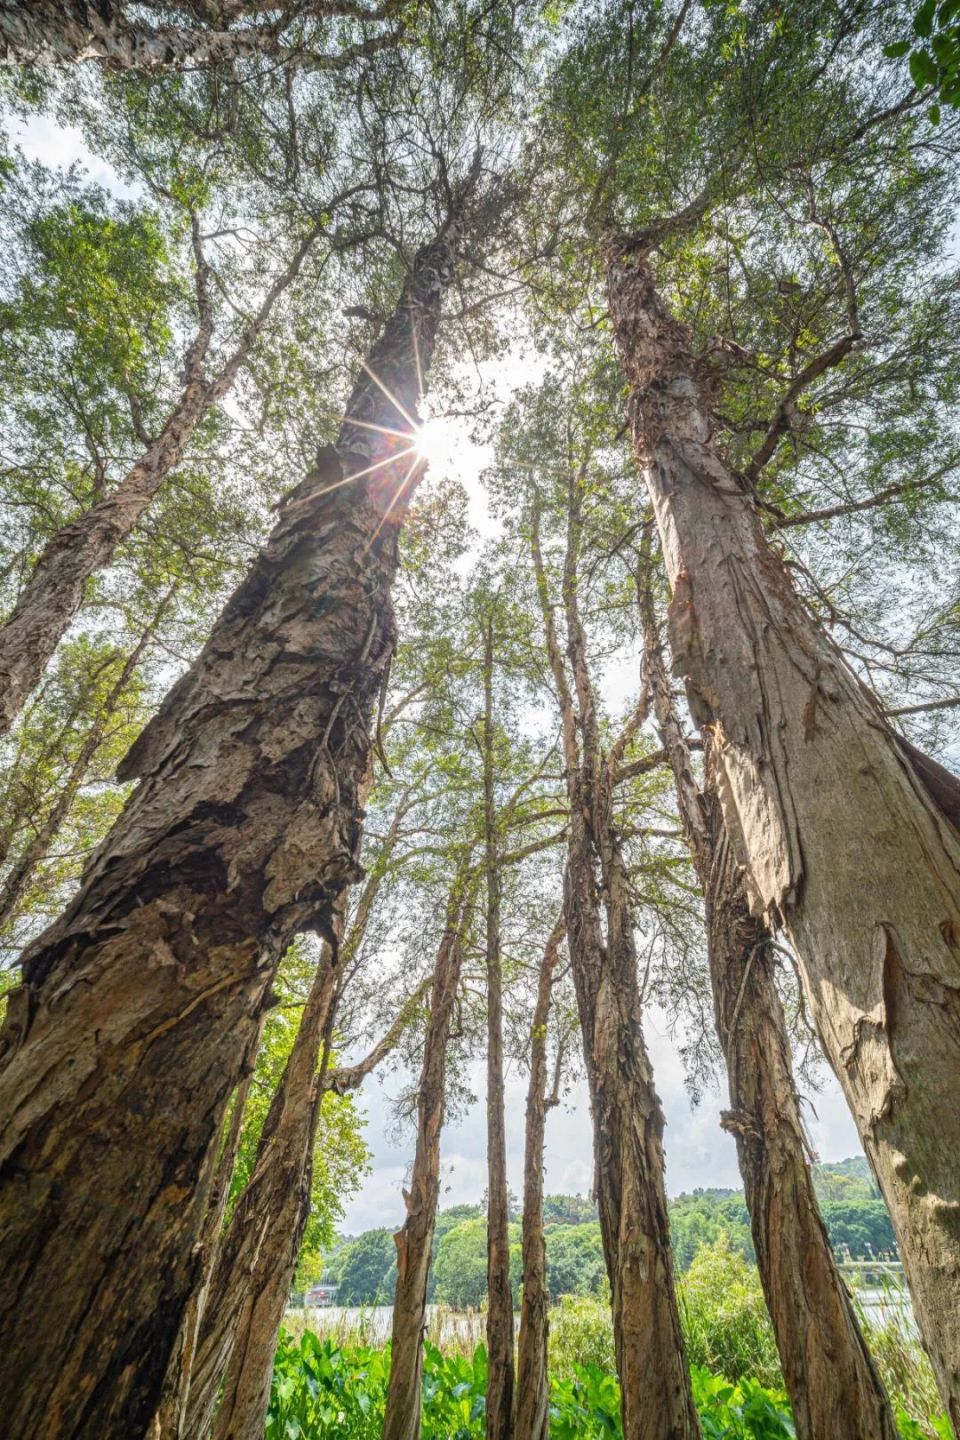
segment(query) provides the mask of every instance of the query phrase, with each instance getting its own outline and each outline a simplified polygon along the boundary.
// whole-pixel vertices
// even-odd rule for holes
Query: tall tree
[[[896,1440],[897,1430],[891,1408],[832,1253],[815,1193],[792,1068],[789,1037],[776,984],[774,941],[763,920],[751,915],[743,874],[724,830],[712,749],[708,743],[704,789],[699,787],[662,654],[648,574],[638,569],[639,599],[645,615],[645,666],[652,706],[673,773],[683,827],[706,902],[709,962],[718,1034],[725,1059],[731,1106],[722,1123],[735,1137],[760,1275],[790,1398],[798,1440],[827,1440],[840,1433],[866,1440]]]
[[[41,1412],[66,1435],[135,1435],[150,1423],[194,1276],[193,1240],[200,1227],[196,1182],[219,1126],[280,954],[295,933],[313,926],[330,933],[331,906],[358,872],[358,788],[369,764],[370,717],[394,643],[389,590],[396,564],[398,527],[422,468],[411,437],[419,388],[432,356],[444,293],[456,273],[480,167],[478,158],[448,199],[436,237],[419,247],[396,306],[355,387],[338,438],[284,503],[269,543],[215,627],[206,648],[128,755],[122,774],[142,782],[86,872],[81,890],[64,916],[28,951],[22,985],[10,999],[3,1036],[0,1093],[6,1118],[0,1162],[4,1263],[17,1303],[1,1316],[0,1392],[15,1427]],[[106,1186],[121,1199],[111,1210],[87,1201]],[[66,1300],[54,1309],[43,1298],[55,1275]],[[170,1075],[178,1076],[178,1103],[171,1106]],[[55,1370],[40,1357],[59,1354]]]
[[[393,1309],[390,1373],[383,1426],[383,1440],[418,1440],[421,1429],[421,1384],[428,1276],[440,1186],[440,1140],[445,1108],[447,1043],[458,993],[465,945],[471,921],[478,876],[470,873],[469,856],[458,866],[448,894],[445,922],[434,968],[429,1017],[417,1096],[417,1139],[409,1192],[405,1191],[406,1220],[395,1237],[397,1253],[397,1278]]]
[[[487,1154],[488,1176],[487,1221],[487,1329],[488,1377],[485,1423],[488,1440],[509,1440],[512,1427],[514,1372],[513,1296],[510,1284],[509,1211],[506,1154],[504,1079],[503,982],[501,946],[501,882],[495,780],[496,750],[494,690],[496,597],[488,597],[483,628],[483,684],[484,706],[482,728],[486,906],[487,1057]]]
[[[673,595],[670,610],[671,648],[696,721],[713,732],[721,802],[731,845],[748,868],[753,902],[795,939],[820,1039],[842,1084],[892,1215],[921,1326],[952,1422],[960,1424],[960,1244],[950,1217],[960,1200],[960,1133],[951,1141],[953,1077],[960,1071],[960,883],[959,784],[932,762],[917,763],[886,723],[880,708],[797,598],[788,573],[764,536],[752,492],[711,446],[710,404],[687,332],[668,313],[656,291],[642,243],[612,247],[608,267],[610,306],[630,397],[629,412],[636,450],[654,507]]]
[[[558,1101],[557,1084],[548,1096],[548,1024],[554,978],[566,927],[562,917],[555,924],[544,946],[530,1031],[530,1067],[526,1106],[522,1232],[522,1291],[517,1362],[517,1383],[514,1432],[517,1440],[547,1440],[549,1417],[548,1351],[549,1299],[543,1205],[543,1173],[546,1113]],[[559,1057],[555,1076],[559,1079]]]
[[[699,1424],[692,1397],[675,1291],[666,1204],[662,1143],[663,1115],[641,1029],[641,1004],[630,884],[614,812],[614,794],[625,752],[643,717],[643,705],[637,706],[609,748],[603,745],[579,597],[583,493],[591,459],[590,445],[561,423],[560,456],[566,533],[562,569],[562,603],[572,684],[557,629],[540,536],[542,500],[535,496],[530,513],[530,541],[548,657],[562,722],[564,762],[569,798],[569,821],[564,888],[564,915],[579,1011],[594,1127],[596,1180],[604,1252],[611,1286],[614,1334],[625,1434],[637,1440],[700,1436]]]

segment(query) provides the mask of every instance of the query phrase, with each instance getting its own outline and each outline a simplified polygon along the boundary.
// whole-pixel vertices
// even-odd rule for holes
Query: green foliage
[[[913,26],[915,40],[902,39],[885,46],[883,51],[888,57],[896,59],[907,57],[911,79],[919,90],[935,89],[939,102],[954,109],[960,108],[960,0],[923,0],[914,17]],[[929,108],[929,116],[933,124],[939,124],[941,116],[940,105],[935,102]]]
[[[733,1248],[725,1236],[698,1251],[679,1288],[681,1315],[691,1363],[724,1375],[734,1382],[753,1376],[767,1386],[781,1383],[779,1358],[757,1271]]]
[[[382,1228],[365,1232],[339,1252],[327,1269],[338,1281],[338,1303],[350,1305],[391,1303],[395,1279],[396,1251],[391,1231]]]
[[[558,1373],[572,1372],[576,1367],[593,1367],[612,1372],[615,1367],[615,1355],[608,1294],[604,1299],[581,1296],[566,1296],[550,1311],[549,1345],[550,1367]]]

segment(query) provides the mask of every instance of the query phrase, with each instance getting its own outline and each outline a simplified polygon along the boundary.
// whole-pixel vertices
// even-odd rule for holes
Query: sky
[[[727,1094],[709,1090],[695,1109],[689,1102],[679,1053],[663,1012],[649,1006],[645,1020],[645,1036],[666,1118],[665,1144],[668,1194],[673,1195],[699,1187],[740,1187],[734,1142],[719,1127],[719,1114],[727,1105]],[[345,1209],[341,1230],[348,1235],[377,1226],[398,1227],[404,1217],[402,1189],[408,1177],[413,1148],[412,1132],[398,1140],[393,1134],[391,1100],[405,1079],[393,1071],[385,1077],[370,1076],[357,1100],[363,1117],[372,1170]],[[476,1061],[470,1089],[479,1098],[456,1123],[445,1127],[442,1144],[442,1206],[480,1201],[486,1185],[486,1131],[483,1060]],[[546,1193],[589,1194],[592,1186],[592,1137],[586,1086],[581,1083],[547,1119]],[[482,537],[496,529],[487,509],[481,476],[490,459],[490,448],[471,439],[466,423],[437,414],[428,418],[422,443],[437,479],[446,473],[460,479],[468,492],[470,521]],[[80,131],[43,116],[9,127],[11,138],[22,146],[28,158],[50,166],[82,163],[93,180],[121,196],[131,193],[111,169],[86,149]],[[808,1094],[803,1114],[815,1154],[827,1162],[862,1153],[856,1130],[837,1083],[824,1066],[820,1091]],[[523,1143],[526,1077],[518,1065],[511,1065],[506,1078],[506,1134],[509,1184],[518,1196],[522,1193]],[[496,362],[501,373],[487,376],[494,390],[502,380],[532,380],[528,356],[521,366],[516,359]],[[607,683],[618,691],[629,683],[635,669],[629,665],[621,677],[610,671]],[[613,710],[621,706],[627,695],[608,692],[605,698]]]

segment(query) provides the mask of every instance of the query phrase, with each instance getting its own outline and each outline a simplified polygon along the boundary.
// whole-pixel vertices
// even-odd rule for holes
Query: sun
[[[464,446],[463,434],[450,419],[440,416],[427,419],[417,430],[414,444],[417,454],[426,461],[434,475],[454,473],[458,463],[458,450],[462,451]]]

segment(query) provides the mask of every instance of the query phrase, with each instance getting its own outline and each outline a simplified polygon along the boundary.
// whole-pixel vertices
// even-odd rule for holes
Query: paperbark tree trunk
[[[205,17],[203,4],[171,6],[173,12],[181,11],[184,24],[148,24],[141,16],[131,17],[120,0],[7,0],[0,0],[0,65],[66,66],[94,60],[113,70],[157,72],[173,69],[198,68],[247,60],[257,56],[314,69],[341,69],[352,61],[396,42],[396,33],[378,36],[330,55],[302,45],[284,45],[273,25],[218,28]],[[315,13],[318,19],[356,13],[354,7],[335,4],[290,6],[291,17]],[[371,10],[371,19],[387,18],[395,7],[385,6],[378,12]]]
[[[751,915],[742,873],[727,839],[715,786],[716,763],[707,740],[706,787],[702,793],[695,779],[689,750],[676,711],[652,613],[648,610],[645,628],[646,673],[654,711],[674,775],[681,820],[706,902],[709,964],[719,1039],[726,1059],[731,1107],[721,1122],[735,1137],[760,1275],[790,1398],[798,1440],[898,1440],[890,1405],[835,1262],[818,1205],[801,1122],[785,1021],[775,981],[769,931],[762,919]]]
[[[56,533],[46,546],[7,620],[0,627],[0,735],[6,732],[33,690],[82,604],[85,588],[91,577],[109,563],[118,546],[132,533],[168,476],[179,465],[189,441],[206,412],[227,394],[277,301],[296,279],[321,227],[313,225],[267,293],[232,355],[212,378],[205,374],[205,362],[214,330],[209,266],[203,254],[197,221],[193,226],[199,327],[185,360],[185,386],[160,432],[111,493],[94,503],[85,513]]]
[[[514,1428],[515,1440],[547,1440],[549,1419],[548,1349],[549,1307],[543,1209],[543,1176],[546,1114],[549,1103],[547,1092],[547,1031],[554,974],[565,929],[562,918],[549,935],[539,971],[537,995],[532,1019],[530,1065],[526,1109],[522,1235],[522,1290],[517,1365],[516,1407]]]
[[[278,1331],[289,1297],[309,1208],[313,1152],[322,1091],[317,1069],[321,1042],[336,992],[338,976],[331,947],[326,948],[300,1022],[292,1050],[265,1123],[252,1174],[237,1202],[220,1246],[204,1309],[191,1380],[191,1401],[183,1434],[186,1439],[207,1440],[212,1412],[222,1380],[222,1394],[212,1432],[217,1440],[262,1440]]]
[[[455,877],[448,899],[445,926],[436,957],[417,1103],[417,1139],[409,1192],[403,1191],[407,1214],[403,1227],[395,1236],[398,1269],[393,1311],[390,1372],[382,1435],[384,1440],[419,1440],[421,1429],[421,1380],[428,1276],[440,1186],[440,1138],[445,1110],[446,1054],[452,1016],[458,992],[463,956],[473,905],[473,887],[466,864]]]
[[[128,1440],[143,1434],[155,1411],[173,1345],[199,1270],[194,1245],[204,1214],[196,1185],[264,1006],[279,957],[297,932],[315,927],[329,938],[332,909],[343,888],[359,876],[360,786],[369,766],[371,717],[395,641],[390,595],[401,517],[422,468],[409,447],[369,426],[397,429],[397,405],[413,416],[463,235],[463,212],[458,205],[435,240],[418,252],[398,305],[375,348],[354,390],[338,441],[286,500],[267,546],[221,616],[203,652],[130,751],[121,775],[142,781],[89,866],[71,906],[26,954],[23,985],[11,996],[0,1047],[0,1263],[5,1279],[0,1325],[0,1405],[12,1431]]]
[[[220,1154],[216,1158],[214,1179],[200,1243],[202,1250],[202,1267],[200,1279],[186,1306],[179,1336],[165,1377],[160,1400],[149,1436],[151,1440],[179,1440],[187,1409],[191,1376],[195,1359],[200,1322],[213,1273],[229,1197],[231,1182],[242,1135],[244,1113],[261,1037],[257,1033],[245,1066],[245,1071],[231,1102],[231,1112]]]
[[[488,1181],[487,1230],[487,1337],[488,1371],[485,1423],[486,1440],[509,1440],[512,1425],[514,1372],[513,1298],[510,1284],[509,1225],[504,1100],[502,971],[500,939],[500,884],[495,783],[493,680],[494,654],[494,622],[492,603],[484,625],[484,698],[483,765],[485,839],[487,1016],[487,1145]]]
[[[960,1110],[955,1097],[960,1073],[960,835],[870,696],[799,601],[784,566],[766,542],[750,493],[711,448],[707,401],[700,391],[688,336],[663,307],[641,255],[612,248],[608,268],[610,308],[630,397],[629,410],[635,445],[653,503],[673,594],[669,614],[671,649],[697,723],[712,728],[725,828],[749,878],[751,907],[787,929],[796,944],[809,1003],[826,1053],[839,1079],[890,1210],[921,1329],[953,1427],[960,1425]]]
[[[665,1193],[662,1139],[664,1120],[643,1038],[633,927],[626,875],[611,811],[615,767],[603,757],[577,592],[577,571],[580,541],[580,476],[570,472],[568,526],[563,586],[568,650],[577,699],[575,707],[555,627],[539,545],[537,513],[533,517],[533,553],[550,662],[561,709],[570,810],[564,889],[564,914],[579,1012],[594,1126],[596,1186],[605,1259],[611,1286],[613,1326],[625,1440],[699,1440],[700,1426],[692,1395],[676,1296]],[[606,897],[606,939],[601,922],[601,887]],[[577,734],[577,718],[583,739],[582,759]]]

